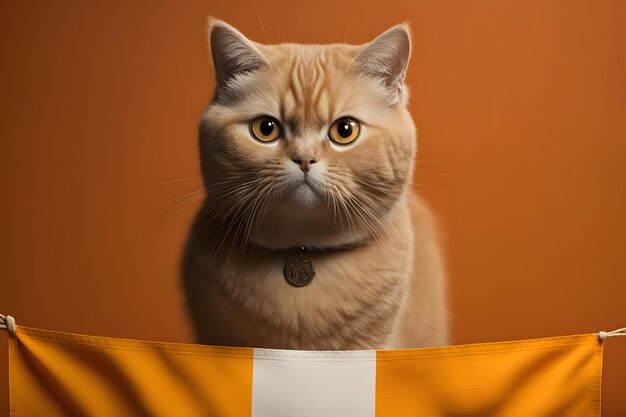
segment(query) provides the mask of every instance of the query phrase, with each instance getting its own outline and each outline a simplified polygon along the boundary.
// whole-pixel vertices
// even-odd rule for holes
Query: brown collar
[[[328,254],[356,249],[369,241],[369,237],[356,241],[334,246],[324,247],[309,247],[301,245],[290,249],[281,249],[273,250],[254,244],[257,247],[270,253],[282,252],[286,254],[286,258],[283,270],[283,274],[287,282],[291,285],[298,288],[306,286],[311,283],[316,273],[311,256],[313,254]]]

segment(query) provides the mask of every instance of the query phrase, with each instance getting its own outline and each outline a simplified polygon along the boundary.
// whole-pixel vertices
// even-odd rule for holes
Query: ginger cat
[[[416,152],[416,129],[407,108],[408,92],[403,82],[410,54],[410,34],[407,25],[396,25],[365,45],[304,45],[296,44],[265,45],[251,41],[231,26],[215,19],[210,25],[210,44],[216,76],[215,96],[201,117],[199,136],[201,167],[207,196],[191,228],[182,264],[187,303],[199,342],[204,344],[316,350],[403,348],[445,345],[447,341],[444,273],[432,215],[411,189]]]

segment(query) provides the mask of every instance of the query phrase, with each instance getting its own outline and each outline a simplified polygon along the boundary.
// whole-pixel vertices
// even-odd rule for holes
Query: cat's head
[[[411,181],[416,149],[415,127],[406,106],[407,94],[404,78],[410,54],[410,35],[407,25],[395,26],[365,45],[332,44],[324,45],[279,44],[267,45],[253,42],[223,21],[210,22],[209,35],[216,80],[215,97],[203,114],[200,129],[201,164],[208,195],[208,207],[212,217],[245,226],[243,235],[259,245],[274,248],[300,245],[329,246],[350,242],[373,234],[380,223],[406,193]]]

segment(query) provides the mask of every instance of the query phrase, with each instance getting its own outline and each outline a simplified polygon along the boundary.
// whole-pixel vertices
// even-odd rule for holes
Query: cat
[[[224,21],[212,20],[209,24],[209,39],[216,79],[215,95],[201,117],[199,132],[200,162],[206,197],[190,229],[182,260],[183,284],[189,313],[200,344],[312,350],[407,348],[445,345],[448,341],[444,271],[433,214],[411,189],[416,153],[416,129],[407,108],[408,93],[404,81],[411,48],[408,24],[395,25],[365,45],[332,44],[326,45],[279,44],[269,45],[253,42]]]

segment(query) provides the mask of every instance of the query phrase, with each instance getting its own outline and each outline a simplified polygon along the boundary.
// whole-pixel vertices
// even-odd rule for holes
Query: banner
[[[592,334],[517,341],[407,350],[323,351],[298,351],[221,347],[153,342],[70,334],[13,325],[0,327],[12,327],[9,350],[11,417],[102,416],[227,417],[330,417],[475,416],[599,416],[603,338],[624,332]]]

